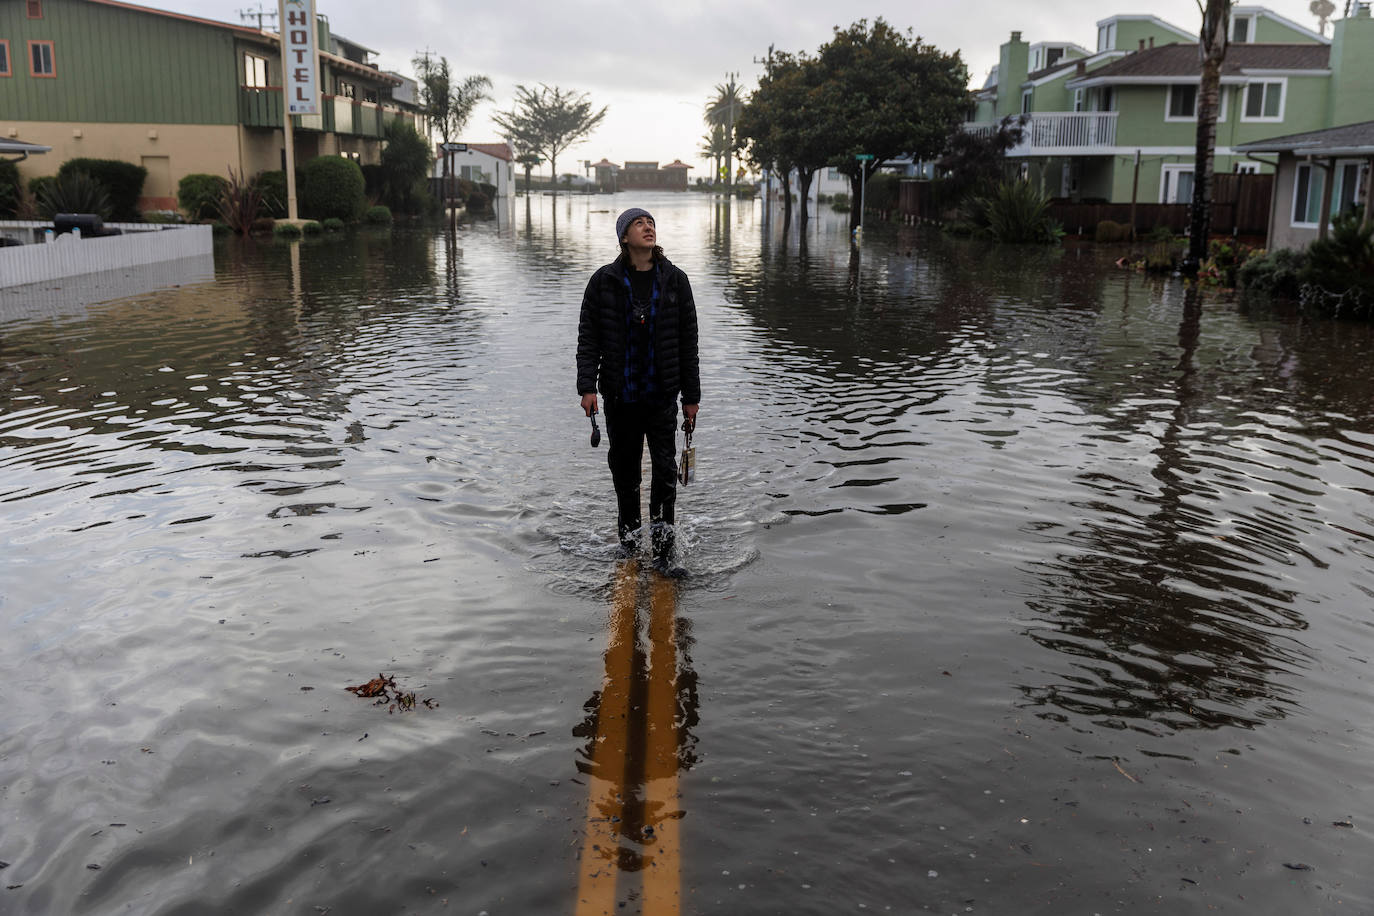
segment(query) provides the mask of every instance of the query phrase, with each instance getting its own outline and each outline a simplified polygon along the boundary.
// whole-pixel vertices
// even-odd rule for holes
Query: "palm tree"
[[[745,102],[740,86],[736,81],[737,74],[727,74],[729,82],[715,85],[715,95],[707,102],[703,121],[712,128],[719,127],[723,129],[726,141],[724,157],[728,188],[733,182],[731,156],[737,145],[735,130],[735,124]]]
[[[730,149],[724,126],[717,125],[713,127],[708,134],[703,134],[701,140],[700,154],[703,159],[712,160],[714,164],[712,184],[718,178],[722,159],[729,157]]]

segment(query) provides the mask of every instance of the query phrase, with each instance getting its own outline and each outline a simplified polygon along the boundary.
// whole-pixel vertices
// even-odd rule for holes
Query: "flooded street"
[[[843,215],[823,211],[805,241],[765,223],[760,205],[690,194],[519,199],[501,220],[445,234],[399,228],[302,243],[224,244],[212,280],[65,311],[0,297],[0,671],[0,912],[20,914],[834,914],[1374,913],[1371,683],[1374,624],[1374,331],[1189,295],[1179,282],[1115,270],[1103,250],[999,250],[912,227],[870,226],[861,257],[851,257]],[[697,433],[698,478],[677,497],[683,583],[615,559],[614,504],[604,448],[591,449],[572,369],[578,308],[590,272],[613,257],[615,214],[633,204],[654,212],[662,246],[693,282],[700,320],[703,398]],[[382,673],[416,699],[414,710],[345,692]]]

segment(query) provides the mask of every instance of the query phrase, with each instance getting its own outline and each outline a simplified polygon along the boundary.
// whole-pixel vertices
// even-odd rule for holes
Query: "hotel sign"
[[[294,115],[318,114],[318,100],[316,38],[317,38],[314,0],[281,0],[280,20],[281,26],[283,83],[288,113]]]

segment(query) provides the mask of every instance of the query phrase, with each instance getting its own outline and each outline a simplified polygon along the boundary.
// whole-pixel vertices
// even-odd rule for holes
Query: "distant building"
[[[513,170],[513,152],[508,143],[476,143],[457,142],[450,144],[452,175],[457,178],[496,186],[498,197],[508,196],[512,192]],[[431,174],[434,179],[441,179],[444,175],[444,163],[445,145],[441,143],[436,146],[434,163]]]
[[[622,168],[604,159],[594,165],[598,185],[604,190],[662,190],[685,191],[688,185],[687,171],[693,167],[678,159],[660,168],[658,161],[626,161]]]

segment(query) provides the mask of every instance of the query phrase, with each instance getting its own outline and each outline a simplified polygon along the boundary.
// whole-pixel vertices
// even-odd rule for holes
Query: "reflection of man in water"
[[[623,551],[631,552],[635,545],[633,537],[641,525],[640,494],[642,450],[647,439],[652,469],[649,501],[652,544],[655,560],[667,567],[673,546],[677,471],[675,458],[676,400],[680,394],[686,429],[693,429],[700,399],[697,321],[692,291],[686,274],[669,262],[656,242],[655,221],[647,211],[632,207],[617,218],[616,231],[621,250],[619,258],[595,271],[586,289],[579,318],[577,356],[577,388],[585,414],[597,412],[597,389],[601,392],[609,441],[608,458],[618,503],[618,532]]]

